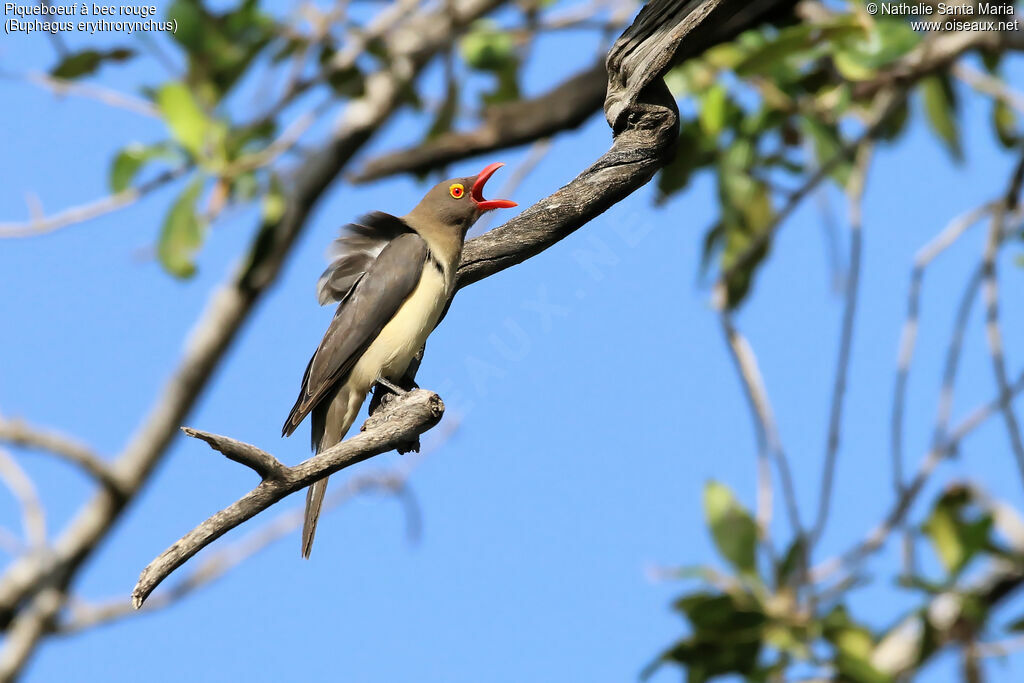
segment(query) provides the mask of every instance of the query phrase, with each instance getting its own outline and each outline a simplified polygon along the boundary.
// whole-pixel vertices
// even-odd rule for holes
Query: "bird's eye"
[[[450,186],[449,191],[451,196],[456,199],[460,199],[464,194],[465,190],[463,185],[459,183],[455,183]]]

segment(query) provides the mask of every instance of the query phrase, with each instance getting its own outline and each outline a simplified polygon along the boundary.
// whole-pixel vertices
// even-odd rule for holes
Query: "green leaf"
[[[890,112],[888,116],[881,122],[878,135],[879,139],[889,141],[894,141],[898,139],[906,129],[910,116],[910,109],[909,104],[906,98],[901,98],[894,111]]]
[[[852,683],[892,683],[893,678],[875,668],[867,657],[853,656],[841,651],[836,658],[836,665],[840,675],[840,680]]]
[[[446,80],[445,99],[439,107],[426,135],[427,141],[451,130],[458,110],[459,100],[459,90],[457,82],[453,76]]]
[[[812,140],[819,165],[833,163],[834,165],[830,175],[841,187],[845,187],[852,171],[852,162],[847,158],[840,159],[834,162],[833,160],[843,153],[845,146],[836,126],[828,124],[813,117],[805,116],[800,118],[800,127]]]
[[[1000,143],[1006,148],[1011,148],[1016,146],[1020,140],[1015,113],[1004,101],[996,99],[993,104],[993,110],[992,115],[993,121],[993,125]]]
[[[686,61],[670,70],[665,77],[665,81],[671,92],[678,97],[690,94],[700,93],[714,85],[718,76],[718,70],[709,65],[705,60],[694,58]]]
[[[714,138],[718,136],[725,127],[726,110],[728,102],[728,92],[724,85],[719,83],[705,91],[700,99],[699,119],[702,130],[708,136]]]
[[[956,117],[957,113],[957,102],[949,77],[934,75],[922,79],[920,86],[928,122],[935,133],[946,145],[954,159],[958,161],[962,160],[962,154]]]
[[[165,219],[157,247],[159,261],[169,273],[180,278],[190,278],[195,272],[194,257],[204,238],[205,226],[201,218],[197,215],[195,205],[203,185],[203,179],[197,176],[186,188],[172,206]]]
[[[109,186],[114,193],[121,192],[129,187],[140,170],[147,162],[156,158],[175,158],[174,152],[165,144],[152,145],[148,146],[137,143],[132,143],[120,151],[112,162],[109,177]]]
[[[841,675],[840,680],[855,683],[890,683],[892,679],[872,666],[870,658],[875,646],[875,639],[870,630],[852,619],[844,605],[838,605],[822,620],[822,632],[826,640],[836,648],[835,663]]]
[[[281,184],[276,175],[271,177],[269,186],[263,198],[262,207],[262,218],[264,223],[269,224],[274,224],[281,219],[287,207],[287,201]]]
[[[923,525],[923,529],[947,572],[953,577],[957,576],[974,556],[991,544],[990,537],[993,521],[990,514],[980,509],[975,503],[969,489],[958,486],[946,491],[936,502],[929,517]]]
[[[789,584],[791,580],[798,576],[798,574],[805,565],[806,543],[806,538],[801,535],[794,540],[790,545],[785,555],[778,565],[776,573],[777,578],[776,583],[780,588]]]
[[[713,163],[717,150],[714,141],[703,134],[697,122],[693,120],[686,120],[681,127],[674,159],[659,172],[657,183],[657,196],[655,200],[658,204],[664,203],[670,196],[686,187],[690,180],[692,173]]]
[[[483,96],[483,101],[485,105],[490,105],[517,100],[520,96],[520,91],[518,83],[518,62],[511,62],[502,69],[494,71],[497,81],[495,89]]]
[[[834,56],[834,63],[842,75],[848,79],[858,81],[873,78],[879,69],[884,68],[909,52],[920,42],[921,36],[913,30],[908,22],[898,19],[879,19],[874,21],[868,32],[845,32],[836,42],[837,46]]]
[[[93,73],[105,62],[110,61],[119,62],[127,60],[136,54],[133,50],[126,48],[117,48],[106,51],[100,51],[89,49],[67,55],[51,72],[52,76],[63,79],[76,79]]]
[[[210,130],[211,122],[199,106],[187,86],[180,82],[170,82],[162,87],[157,94],[157,105],[175,140],[195,158],[202,158],[207,134]]]
[[[716,546],[721,555],[740,571],[748,575],[756,575],[756,558],[757,526],[747,510],[737,501],[728,487],[712,480],[706,485],[704,493],[704,511]]]
[[[701,592],[685,596],[676,601],[675,608],[685,614],[692,627],[693,635],[680,641],[663,653],[640,674],[642,678],[648,677],[664,663],[677,663],[687,668],[687,681],[705,681],[716,676],[732,673],[751,675],[757,668],[758,657],[764,641],[767,618],[757,603],[740,602],[731,595]]]
[[[345,69],[329,68],[330,63],[336,54],[335,50],[325,45],[321,49],[318,60],[321,67],[326,70],[328,75],[327,82],[338,96],[352,98],[360,96],[365,92],[365,78],[357,66],[351,66]]]
[[[742,77],[758,75],[771,76],[776,83],[790,83],[801,75],[800,64],[814,57],[820,42],[817,38],[820,29],[811,23],[802,23],[784,28],[771,40],[756,48],[747,52],[744,58],[735,67],[736,74]]]
[[[464,61],[473,69],[496,72],[506,69],[510,64],[514,64],[518,61],[513,36],[509,33],[501,30],[491,21],[483,20],[474,23],[470,30],[460,41],[460,51]]]
[[[753,172],[758,158],[754,143],[746,138],[736,139],[720,158],[717,169],[721,218],[717,230],[706,237],[706,245],[721,252],[720,269],[726,275],[726,306],[731,309],[739,305],[747,295],[755,272],[767,255],[771,245],[765,238],[775,216],[771,194],[764,182],[754,177]]]
[[[175,0],[167,9],[167,19],[176,22],[177,30],[171,37],[185,50],[189,58],[187,80],[204,98],[206,104],[215,104],[237,82],[257,55],[276,35],[276,25],[272,18],[260,10],[257,0],[244,0],[235,7],[221,14],[213,14],[198,0]]]

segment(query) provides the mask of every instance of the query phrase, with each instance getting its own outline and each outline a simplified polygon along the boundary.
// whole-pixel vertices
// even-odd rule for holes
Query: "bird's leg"
[[[372,416],[379,409],[399,397],[409,393],[411,389],[407,390],[383,377],[378,377],[370,404],[369,411]],[[410,452],[419,452],[420,448],[419,436],[397,445],[396,449],[400,455]],[[402,379],[412,385],[412,389],[418,388],[407,376]],[[381,389],[390,392],[385,394]]]
[[[385,388],[394,394],[400,396],[409,392],[390,381],[386,377],[381,376],[376,379],[376,383]]]

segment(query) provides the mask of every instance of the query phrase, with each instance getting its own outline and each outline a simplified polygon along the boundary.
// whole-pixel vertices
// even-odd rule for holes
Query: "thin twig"
[[[999,294],[996,262],[1000,246],[1003,240],[1006,212],[1015,208],[1024,172],[1024,157],[1022,157],[1014,174],[1004,202],[993,211],[990,229],[983,258],[982,275],[986,305],[985,326],[990,355],[1000,395],[1007,396],[1010,390],[1004,350],[1004,345],[999,317]],[[1001,407],[1012,451],[1024,484],[1024,442],[1021,435],[1021,429],[1010,402],[1005,402]]]
[[[903,492],[903,428],[907,386],[917,339],[921,293],[924,275],[927,269],[938,256],[950,247],[971,227],[991,211],[995,203],[989,202],[956,217],[935,237],[917,251],[911,273],[906,314],[901,334],[891,421],[891,451],[893,482],[897,497]],[[959,346],[957,342],[955,358],[947,355],[947,382],[943,387],[951,390],[956,368],[956,360],[959,356]],[[948,421],[948,410],[940,409],[940,415],[945,414],[945,419],[940,419],[944,426]],[[962,330],[966,325],[966,316],[957,316],[963,319],[963,325],[955,329]],[[954,334],[954,342],[963,336]]]
[[[1014,89],[1003,80],[980,71],[962,62],[957,62],[951,67],[951,71],[954,76],[980,93],[987,94],[1024,114],[1024,94]]]
[[[165,171],[152,179],[139,185],[91,202],[75,207],[70,208],[48,217],[39,217],[23,223],[0,223],[0,239],[29,237],[51,232],[70,225],[86,221],[112,212],[134,203],[146,195],[185,174],[191,167],[181,166]]]
[[[43,587],[20,612],[5,633],[4,646],[0,654],[0,681],[13,681],[28,661],[39,642],[51,629],[52,624],[66,600],[66,593],[52,587]]]
[[[104,485],[116,490],[119,485],[110,466],[93,450],[74,439],[57,432],[32,426],[20,419],[8,419],[0,418],[0,441],[25,448],[48,452],[69,462]]]
[[[42,73],[32,72],[21,76],[9,73],[0,73],[0,77],[13,80],[23,80],[48,90],[58,96],[73,95],[95,100],[112,107],[118,108],[149,117],[161,118],[157,108],[146,100],[119,92],[115,90],[89,83],[84,83],[59,78]]]
[[[738,273],[749,267],[756,257],[769,244],[780,227],[810,193],[844,161],[851,158],[864,142],[875,139],[889,115],[907,95],[903,90],[898,95],[892,92],[887,92],[880,96],[876,112],[872,119],[858,136],[825,162],[798,188],[788,197],[785,203],[773,218],[747,246],[731,265],[721,273],[715,284],[712,299],[720,308],[728,304],[727,283]]]
[[[941,444],[932,447],[922,460],[914,477],[906,487],[882,522],[875,527],[860,543],[840,556],[832,558],[816,566],[812,571],[812,581],[817,582],[822,581],[844,566],[854,566],[866,557],[881,548],[891,532],[901,524],[931,474],[942,461],[957,451],[962,441],[977,428],[1014,399],[1024,388],[1024,371],[1010,387],[1008,393],[1002,393],[996,398],[978,407],[964,418]]]
[[[858,297],[863,237],[862,203],[872,151],[871,143],[866,141],[857,152],[856,161],[847,186],[849,206],[850,240],[850,261],[847,270],[844,312],[842,322],[839,349],[830,407],[829,425],[817,516],[808,545],[813,546],[820,538],[826,525],[830,507],[840,441],[842,410],[850,362],[853,334]]]
[[[212,554],[199,564],[197,568],[166,590],[159,591],[150,596],[142,609],[136,609],[126,597],[115,598],[98,604],[71,603],[69,617],[54,627],[57,633],[70,634],[123,618],[152,612],[172,605],[194,592],[215,582],[235,568],[279,540],[294,533],[303,524],[304,512],[302,508],[294,508],[280,514],[272,521]],[[407,470],[366,474],[354,477],[330,493],[324,502],[324,512],[337,508],[361,494],[379,492],[393,494],[404,506],[410,536],[414,536],[419,523],[417,511],[406,502],[409,492],[406,485]]]
[[[747,341],[735,327],[729,314],[724,312],[719,316],[734,365],[741,380],[750,410],[758,443],[759,459],[770,457],[774,460],[780,476],[787,513],[795,536],[799,538],[803,533],[795,490],[787,458],[780,439],[771,406],[755,354]],[[765,468],[759,465],[758,470],[760,474],[758,484],[759,500],[758,509],[762,511],[765,506],[763,499],[771,499],[771,477],[764,478]],[[767,534],[768,530],[763,528],[762,533]]]
[[[0,478],[18,501],[21,507],[24,533],[29,548],[37,550],[44,548],[47,542],[45,511],[38,495],[37,489],[31,479],[7,450],[0,448]]]

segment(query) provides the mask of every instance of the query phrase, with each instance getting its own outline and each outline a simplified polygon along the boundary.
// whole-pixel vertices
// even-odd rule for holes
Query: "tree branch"
[[[49,452],[69,462],[79,468],[105,486],[118,491],[120,487],[110,467],[98,454],[78,441],[59,433],[34,427],[19,419],[0,419],[0,441],[21,447]]]
[[[849,371],[854,325],[857,306],[863,246],[862,205],[872,150],[871,141],[865,141],[856,155],[857,159],[846,188],[849,205],[850,243],[850,259],[845,286],[844,309],[841,327],[839,350],[830,405],[830,412],[818,511],[810,536],[810,546],[815,545],[820,539],[826,526],[830,509],[840,442],[842,411]]]
[[[212,516],[166,550],[144,569],[132,594],[134,608],[140,608],[149,594],[172,572],[217,538],[289,495],[305,488],[316,481],[374,456],[394,449],[397,445],[415,438],[435,425],[441,418],[444,408],[441,399],[434,393],[418,388],[387,403],[364,424],[362,432],[293,467],[287,467],[271,455],[254,446],[229,438],[186,428],[186,433],[206,442],[229,458],[266,474],[258,486],[233,504]]]
[[[362,183],[402,173],[426,173],[456,161],[498,150],[515,147],[577,127],[607,104],[608,76],[607,59],[602,59],[537,97],[491,106],[484,110],[482,123],[472,130],[448,133],[414,146],[381,155],[368,161],[349,179],[353,182]],[[655,56],[650,63],[644,64],[648,54],[630,57],[634,61],[627,66],[617,62],[614,68],[623,72],[644,69],[637,76],[645,86],[653,73],[661,73],[674,63],[699,54],[713,45],[730,40],[740,33],[762,22],[787,16],[796,4],[795,0],[753,0],[745,4],[729,3],[728,12],[718,12],[713,23],[705,21],[709,14],[722,3],[691,0],[689,2],[659,3],[662,12],[670,4],[672,9],[665,15],[660,14],[645,30],[657,29],[659,22],[675,31],[674,36],[665,36],[651,52]],[[625,95],[623,89],[628,87],[624,79],[616,85],[615,107],[617,116],[628,103],[635,103],[640,89],[632,89]],[[673,16],[681,16],[688,24],[679,27],[673,24]],[[695,34],[692,29],[699,24],[701,30]]]
[[[602,107],[607,85],[607,74],[603,59],[572,77],[538,97],[489,107],[484,111],[482,123],[474,130],[446,133],[419,145],[386,153],[370,160],[349,178],[352,182],[363,183],[402,173],[425,173],[457,161],[500,149],[505,149],[529,143],[562,131],[576,128]]]
[[[139,185],[84,204],[66,209],[50,216],[37,216],[25,222],[14,222],[0,223],[0,239],[30,237],[55,231],[64,227],[89,220],[112,212],[134,203],[143,197],[180,177],[191,169],[186,165],[170,169]]]
[[[227,437],[187,427],[182,427],[182,431],[189,436],[206,442],[212,448],[220,452],[230,459],[254,470],[264,481],[273,480],[279,481],[286,478],[288,468],[270,454],[252,445]]]

